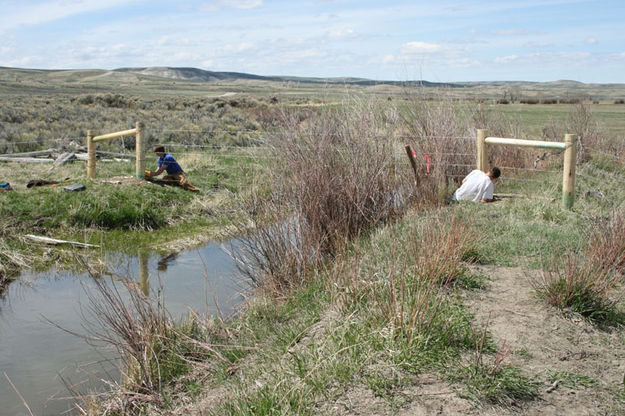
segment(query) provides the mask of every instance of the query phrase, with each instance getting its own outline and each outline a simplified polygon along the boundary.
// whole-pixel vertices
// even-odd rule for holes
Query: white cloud
[[[242,43],[234,44],[227,44],[220,48],[221,51],[227,53],[240,53],[252,50],[255,48],[255,44],[251,42],[240,42]]]
[[[615,53],[607,54],[606,58],[606,62],[608,63],[612,63],[621,64],[625,63],[625,52],[620,52]]]
[[[494,63],[501,64],[528,65],[540,65],[544,66],[549,65],[556,65],[567,66],[584,64],[588,64],[598,58],[589,52],[583,52],[539,52],[522,55],[513,55],[498,57],[494,59]]]
[[[222,7],[227,7],[239,9],[247,9],[258,8],[263,5],[263,0],[214,0],[200,6],[200,11],[215,11]]]
[[[263,2],[262,0],[219,0],[220,4],[230,7],[242,9],[256,8],[262,6]]]
[[[408,54],[423,53],[432,53],[437,52],[441,50],[441,45],[437,44],[430,43],[418,41],[412,41],[414,42],[409,42],[402,45],[402,53]]]
[[[0,16],[0,25],[4,30],[22,26],[33,25],[49,22],[65,18],[79,14],[102,10],[112,8],[120,5],[134,3],[139,0],[109,0],[105,1],[97,0],[57,0],[53,1],[41,2],[37,4],[30,4],[24,3],[17,5],[12,5],[11,8],[4,8],[3,12]]]
[[[511,55],[507,56],[501,57],[496,57],[495,59],[495,63],[504,64],[512,63],[518,60],[518,56],[516,55]]]
[[[326,37],[331,40],[341,40],[354,39],[358,37],[358,36],[352,28],[344,27],[336,27],[338,28],[333,28],[326,32]]]
[[[508,29],[504,30],[494,30],[490,31],[491,34],[499,36],[522,36],[531,35],[542,34],[540,33],[542,32],[523,29]]]
[[[585,40],[586,45],[587,44],[590,45],[594,45],[598,44],[598,40],[597,39],[593,37],[590,37]]]

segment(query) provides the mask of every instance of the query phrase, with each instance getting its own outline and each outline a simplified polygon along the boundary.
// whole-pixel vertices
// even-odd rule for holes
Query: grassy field
[[[179,374],[172,378],[160,377],[163,386],[141,403],[126,404],[119,396],[112,404],[113,413],[248,415],[289,414],[420,414],[436,410],[448,414],[533,414],[555,408],[567,414],[622,414],[625,410],[621,368],[612,364],[625,351],[622,274],[617,271],[615,284],[597,302],[547,305],[541,286],[553,270],[551,264],[571,256],[583,263],[590,259],[599,224],[607,225],[622,208],[624,168],[603,162],[580,166],[581,178],[574,210],[562,209],[557,187],[541,181],[531,191],[536,195],[552,195],[554,200],[529,198],[506,199],[490,204],[462,204],[407,212],[401,220],[378,228],[355,240],[342,255],[311,271],[300,285],[277,298],[265,289],[234,320],[197,319],[176,328],[174,340],[158,348],[161,374]],[[599,180],[609,171],[615,180],[605,183],[603,196],[584,194],[592,180]],[[150,387],[140,380],[156,380],[156,373],[139,375],[137,367],[131,365],[135,390],[144,391]],[[606,243],[614,246],[625,230],[619,225]],[[154,333],[145,336],[163,338]]]
[[[620,359],[625,353],[623,289],[624,260],[623,105],[612,104],[621,89],[564,82],[541,86],[498,84],[468,86],[464,89],[408,90],[394,86],[346,87],[288,83],[197,83],[99,71],[0,71],[0,144],[7,152],[69,146],[95,125],[104,132],[131,128],[138,119],[147,123],[149,144],[165,143],[185,168],[189,181],[203,190],[199,195],[134,179],[134,163],[98,162],[97,180],[87,180],[84,161],[61,166],[0,163],[0,180],[10,182],[16,190],[0,194],[0,272],[4,278],[24,267],[47,267],[53,262],[74,265],[75,251],[34,246],[22,235],[32,233],[104,245],[104,250],[178,249],[224,235],[236,235],[246,242],[248,274],[257,281],[258,294],[233,318],[191,316],[188,322],[171,322],[158,305],[135,293],[137,313],[114,315],[119,305],[103,280],[100,287],[111,303],[94,308],[116,325],[110,329],[124,352],[124,384],[107,399],[82,397],[89,414],[339,415],[356,414],[537,414],[556,410],[568,414],[623,414],[625,400]],[[575,208],[566,211],[561,204],[561,155],[552,155],[535,167],[536,151],[493,150],[492,161],[505,169],[496,193],[521,195],[488,204],[447,205],[444,200],[474,164],[474,133],[476,126],[506,136],[560,140],[568,132],[579,134],[586,153],[578,159]],[[518,87],[530,97],[585,96],[599,99],[599,104],[494,104],[504,90]],[[432,172],[427,176],[420,156],[417,186],[402,147],[407,143],[432,157]],[[83,193],[66,193],[59,187],[25,188],[29,179],[64,179],[87,186]],[[101,148],[127,152],[132,143],[119,141]]]

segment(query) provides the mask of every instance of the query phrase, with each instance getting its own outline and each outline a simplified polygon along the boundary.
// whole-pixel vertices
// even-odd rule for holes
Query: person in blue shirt
[[[146,177],[151,178],[156,177],[165,171],[167,173],[162,180],[174,182],[185,189],[195,192],[199,192],[200,190],[188,182],[184,176],[184,171],[172,155],[166,153],[163,145],[156,145],[154,151],[158,157],[157,166],[157,171],[146,171]]]

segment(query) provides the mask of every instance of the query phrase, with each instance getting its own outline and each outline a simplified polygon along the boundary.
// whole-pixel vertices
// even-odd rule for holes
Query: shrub
[[[577,158],[578,162],[584,162],[588,160],[589,154],[588,148],[594,148],[598,147],[600,137],[599,128],[596,122],[594,121],[590,107],[582,102],[579,102],[570,112],[568,118],[568,123],[567,128],[573,130],[569,133],[575,133],[577,136]]]
[[[539,104],[539,99],[535,98],[524,98],[520,100],[521,105],[522,104]]]
[[[573,97],[575,98],[564,98],[560,99],[560,103],[563,104],[578,104],[583,103],[583,100],[580,98]]]
[[[541,278],[533,282],[534,289],[551,305],[563,309],[569,308],[582,315],[600,323],[611,323],[623,321],[621,316],[616,310],[616,301],[611,296],[614,288],[622,279],[621,277],[625,271],[625,225],[621,215],[616,215],[613,220],[600,226],[588,239],[589,243],[583,256],[568,253],[563,264],[558,264],[554,261],[550,264],[544,266]]]
[[[407,133],[405,139],[415,151],[416,155],[418,177],[417,184],[420,202],[433,204],[443,202],[450,186],[458,179],[466,175],[475,162],[475,151],[474,126],[469,109],[455,102],[451,97],[440,95],[437,100],[429,100],[418,92],[410,92],[406,94],[408,105],[400,110],[404,129]],[[426,176],[426,154],[430,161],[430,173]]]
[[[547,303],[561,309],[570,309],[596,322],[606,322],[615,316],[614,310],[616,303],[608,297],[618,282],[618,278],[613,269],[598,269],[589,262],[583,262],[570,253],[565,260],[564,265],[552,265],[544,268],[541,279],[534,282],[534,287]]]
[[[542,105],[543,104],[558,104],[558,99],[556,98],[545,98],[541,100]]]
[[[273,188],[269,195],[261,197],[258,192],[249,199],[247,207],[255,228],[240,227],[246,236],[240,255],[254,272],[249,272],[249,276],[262,275],[270,278],[267,284],[280,291],[296,286],[305,276],[310,267],[339,254],[348,242],[371,229],[396,217],[406,208],[410,191],[398,191],[398,177],[396,173],[393,142],[385,132],[387,128],[375,103],[367,102],[355,102],[350,106],[328,111],[301,121],[297,112],[283,113],[283,128],[270,137],[271,153],[275,162],[264,176]]]

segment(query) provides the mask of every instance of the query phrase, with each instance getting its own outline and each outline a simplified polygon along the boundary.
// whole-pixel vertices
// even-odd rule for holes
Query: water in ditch
[[[89,294],[97,293],[94,287],[93,278],[86,273],[76,274],[51,270],[44,273],[23,273],[19,280],[11,284],[0,297],[0,404],[0,415],[59,415],[70,409],[74,401],[66,384],[82,393],[105,388],[105,382],[118,379],[116,352],[101,346],[96,347],[68,331],[85,334],[97,324],[89,316]],[[111,254],[107,261],[117,280],[131,279],[141,290],[153,297],[155,292],[161,292],[167,310],[174,319],[181,319],[192,310],[205,314],[229,316],[243,300],[249,286],[237,271],[234,261],[221,244],[211,243],[204,247],[164,257],[154,256],[129,257]]]

